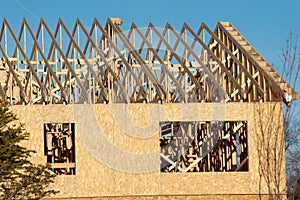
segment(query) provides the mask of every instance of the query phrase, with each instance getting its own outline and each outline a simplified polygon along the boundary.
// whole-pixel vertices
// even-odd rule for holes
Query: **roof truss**
[[[242,101],[246,102],[259,101],[286,101],[298,99],[298,94],[250,44],[230,22],[219,22],[213,32],[204,22],[196,32],[185,22],[178,33],[168,22],[163,29],[156,28],[151,22],[146,28],[139,28],[134,22],[128,31],[122,31],[121,26],[121,19],[109,18],[104,26],[95,18],[89,31],[78,18],[71,32],[60,18],[53,33],[45,21],[41,19],[35,34],[26,19],[23,20],[18,37],[5,17],[2,25],[0,35],[0,95],[2,100],[7,100],[14,104],[38,104],[83,103],[137,103],[141,102],[154,103],[227,102]],[[205,37],[210,39],[205,41]]]

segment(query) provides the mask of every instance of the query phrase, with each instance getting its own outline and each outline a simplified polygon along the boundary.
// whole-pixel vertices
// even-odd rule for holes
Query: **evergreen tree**
[[[21,145],[22,141],[27,140],[30,134],[24,130],[22,123],[21,125],[15,114],[10,111],[7,102],[1,102],[0,105],[0,199],[10,200],[17,200],[21,199],[36,200],[57,193],[57,191],[47,189],[47,186],[52,183],[55,176],[49,169],[49,165],[35,165],[30,160],[30,156],[36,151],[29,150]]]

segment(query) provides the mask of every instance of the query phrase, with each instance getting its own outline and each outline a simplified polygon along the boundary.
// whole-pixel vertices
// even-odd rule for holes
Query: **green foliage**
[[[29,135],[18,121],[17,117],[10,111],[7,103],[3,101],[0,105],[0,198],[3,199],[22,200],[20,199],[36,200],[57,193],[57,191],[46,189],[53,181],[55,174],[51,172],[48,165],[36,165],[31,162],[30,159],[31,154],[36,152],[27,149],[21,145],[22,141],[27,140]]]

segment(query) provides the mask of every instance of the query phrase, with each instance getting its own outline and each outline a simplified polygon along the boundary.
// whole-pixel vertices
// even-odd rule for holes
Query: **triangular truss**
[[[49,28],[45,21],[41,19],[36,32],[30,27],[26,19],[23,20],[18,36],[13,30],[8,21],[4,19],[1,29],[0,36],[0,98],[15,104],[46,104],[79,103],[178,103],[201,102],[255,102],[259,101],[266,102],[282,101],[287,102],[298,98],[298,94],[250,44],[230,22],[219,22],[214,32],[203,22],[198,31],[194,31],[186,22],[180,31],[176,31],[168,22],[164,28],[155,27],[151,22],[146,28],[140,28],[133,22],[128,32],[121,29],[122,20],[115,18],[109,18],[104,26],[95,18],[89,31],[78,18],[71,31],[60,18],[54,31]]]

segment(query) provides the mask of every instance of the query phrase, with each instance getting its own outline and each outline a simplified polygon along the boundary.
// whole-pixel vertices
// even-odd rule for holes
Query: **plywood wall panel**
[[[84,199],[90,197],[101,199],[108,197],[122,198],[128,196],[128,199],[136,199],[135,195],[139,195],[145,199],[155,199],[161,195],[160,199],[167,199],[168,195],[173,199],[204,199],[202,195],[208,195],[205,199],[247,199],[246,195],[255,199],[258,192],[259,177],[258,172],[258,162],[256,146],[256,120],[257,116],[256,109],[256,103],[229,103],[225,104],[209,103],[191,104],[112,104],[81,105],[13,106],[12,110],[16,113],[30,134],[30,140],[25,144],[38,152],[31,159],[36,163],[46,163],[46,157],[44,156],[43,123],[75,123],[76,157],[76,176],[58,176],[53,187],[61,191],[55,198],[66,198],[71,199],[77,197]],[[160,151],[159,140],[159,121],[210,121],[212,120],[244,120],[248,120],[249,172],[205,173],[160,173],[160,166],[159,155]],[[272,114],[267,108],[274,105],[273,103],[259,104],[268,117]],[[281,109],[275,111],[281,119]],[[126,155],[136,155],[126,160]],[[151,166],[143,170],[141,166]],[[262,193],[268,192],[264,186]],[[124,153],[117,153],[116,148]],[[146,153],[153,156],[147,158]],[[186,198],[177,195],[187,195]],[[227,196],[225,195],[240,195],[238,196]],[[110,164],[104,162],[108,160]],[[111,145],[108,149],[107,144]],[[282,105],[278,103],[279,108]]]

